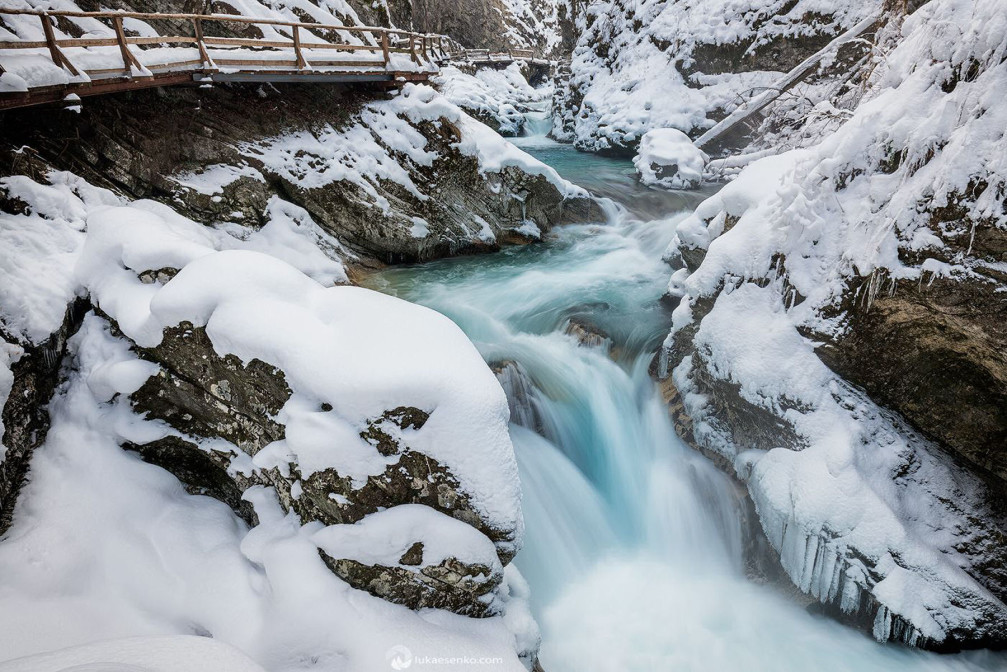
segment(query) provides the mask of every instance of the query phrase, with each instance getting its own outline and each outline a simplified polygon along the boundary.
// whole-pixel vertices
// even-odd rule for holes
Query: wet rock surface
[[[20,352],[12,366],[13,384],[2,410],[2,445],[7,448],[0,465],[0,536],[10,527],[17,497],[28,475],[30,462],[34,450],[44,442],[49,428],[50,421],[47,404],[60,381],[60,369],[66,350],[67,340],[76,332],[87,309],[86,301],[75,301],[68,307],[61,327],[42,343],[18,343],[17,339],[7,337],[0,327],[0,339],[14,344]]]
[[[417,565],[417,569],[376,565],[369,565],[350,559],[336,559],[319,549],[320,555],[327,566],[338,576],[351,585],[394,603],[404,605],[413,609],[430,608],[444,609],[467,616],[486,617],[496,613],[484,598],[492,593],[500,584],[502,576],[499,572],[495,573],[487,566],[463,563],[454,558],[448,558],[436,564],[422,565],[422,550],[418,552],[419,559],[401,564]]]
[[[969,280],[939,279],[917,283],[901,282],[884,291],[869,305],[855,310],[848,335],[837,342],[823,345],[818,352],[825,363],[846,379],[864,388],[874,399],[902,414],[916,427],[980,474],[989,475],[1001,497],[1007,496],[1007,291],[1007,283],[993,278],[976,277]]]

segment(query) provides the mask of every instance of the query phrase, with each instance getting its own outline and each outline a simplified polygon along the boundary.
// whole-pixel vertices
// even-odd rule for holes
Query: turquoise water
[[[984,652],[955,656],[939,656],[876,643],[858,632],[809,613],[773,589],[747,581],[743,575],[737,493],[729,479],[678,439],[646,368],[670,325],[670,309],[660,302],[671,271],[660,259],[680,219],[709,193],[665,193],[644,189],[634,182],[630,162],[587,155],[542,138],[522,138],[519,144],[572,180],[626,206],[614,221],[556,229],[543,244],[510,248],[499,253],[389,269],[368,281],[372,287],[439,310],[461,326],[489,362],[504,371],[501,378],[512,402],[512,434],[522,480],[527,539],[515,562],[532,587],[534,611],[543,631],[541,659],[547,672],[766,671],[959,670],[1004,669],[1004,659]],[[571,319],[609,336],[609,344],[587,348],[566,332]]]

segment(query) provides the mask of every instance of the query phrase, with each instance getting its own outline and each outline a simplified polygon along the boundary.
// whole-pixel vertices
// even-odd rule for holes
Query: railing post
[[[204,69],[214,69],[215,66],[210,58],[203,41],[202,23],[200,18],[193,18],[194,34],[201,61],[204,66]]]
[[[113,24],[124,65],[130,77],[132,77],[132,68],[135,67],[139,72],[143,69],[139,62],[128,49],[123,28],[122,17],[113,16]]]
[[[80,72],[76,69],[59,48],[56,42],[49,15],[43,12],[40,16],[44,34],[51,58],[57,67],[65,67],[75,76],[79,76]]]
[[[293,27],[293,39],[296,62],[296,67],[300,70],[306,68],[306,63],[301,50],[301,45],[299,31],[299,26],[295,25]]]
[[[409,33],[410,49],[411,58],[413,62],[419,64],[419,59],[416,50],[416,37],[414,33]]]
[[[389,41],[388,31],[382,29],[381,34],[381,45],[383,61],[386,65],[390,62]]]

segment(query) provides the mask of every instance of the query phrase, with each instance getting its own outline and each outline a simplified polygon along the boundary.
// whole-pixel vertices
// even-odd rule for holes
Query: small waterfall
[[[522,135],[529,137],[546,137],[552,129],[552,123],[551,104],[548,100],[544,102],[529,104],[524,113],[524,121]]]

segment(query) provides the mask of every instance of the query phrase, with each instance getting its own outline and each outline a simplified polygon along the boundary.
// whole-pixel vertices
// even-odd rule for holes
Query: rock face
[[[86,302],[76,301],[68,307],[61,326],[41,343],[23,342],[5,333],[0,324],[0,345],[10,364],[10,386],[6,394],[0,394],[0,409],[2,413],[0,424],[0,519],[0,536],[10,525],[17,497],[27,475],[33,451],[44,441],[49,425],[47,403],[60,379],[59,369],[66,351],[67,340],[75,332],[86,309]]]
[[[445,0],[417,0],[412,6],[413,24],[416,30],[448,35],[465,47],[498,51],[513,48],[532,48],[541,56],[554,57],[560,53],[562,31],[564,22],[562,12],[566,5],[564,0],[467,0],[458,3]]]
[[[871,304],[854,308],[848,332],[835,342],[825,343],[818,352],[825,363],[846,379],[864,388],[875,400],[907,417],[913,424],[980,473],[989,473],[997,490],[1007,492],[1007,318],[1006,278],[993,270],[965,280],[935,277],[916,282],[885,280],[873,302],[866,295],[870,278],[851,291],[850,298],[860,295]],[[1007,262],[1007,247],[994,250],[973,245],[971,252],[963,236],[957,236],[936,256],[950,263],[960,260],[998,265]],[[974,228],[976,239],[1007,241],[1004,231],[986,222],[973,222],[967,216],[955,224]]]
[[[954,0],[928,3],[904,21],[896,12],[879,35],[879,59],[865,100],[838,130],[822,133],[809,147],[757,161],[680,225],[668,258],[676,267],[668,293],[682,298],[657,368],[680,430],[746,485],[770,547],[793,584],[837,616],[869,631],[877,638],[942,650],[1003,644],[1007,636],[1007,520],[1003,458],[1005,416],[1004,245],[1007,215],[1004,199],[1004,112],[993,100],[1007,90],[1007,69],[1000,57],[989,58],[991,44],[1003,45],[1003,23]]]
[[[459,111],[445,110],[418,89],[420,117],[393,101],[379,102],[337,87],[302,85],[267,94],[264,90],[240,87],[211,91],[176,89],[100,98],[87,104],[79,117],[60,111],[14,111],[5,118],[2,139],[14,146],[28,143],[56,168],[67,169],[97,185],[112,188],[134,198],[168,199],[182,214],[207,223],[268,223],[267,205],[274,196],[303,208],[316,223],[362,257],[387,262],[412,261],[471,251],[497,249],[502,243],[532,240],[553,225],[599,215],[597,208],[581,196],[564,193],[556,178],[524,172],[519,165],[504,165],[493,171],[484,170],[476,155],[462,153],[459,143],[479,143],[461,130]],[[333,159],[354,167],[356,180],[330,166]],[[244,113],[250,106],[263,112],[254,116]]]

